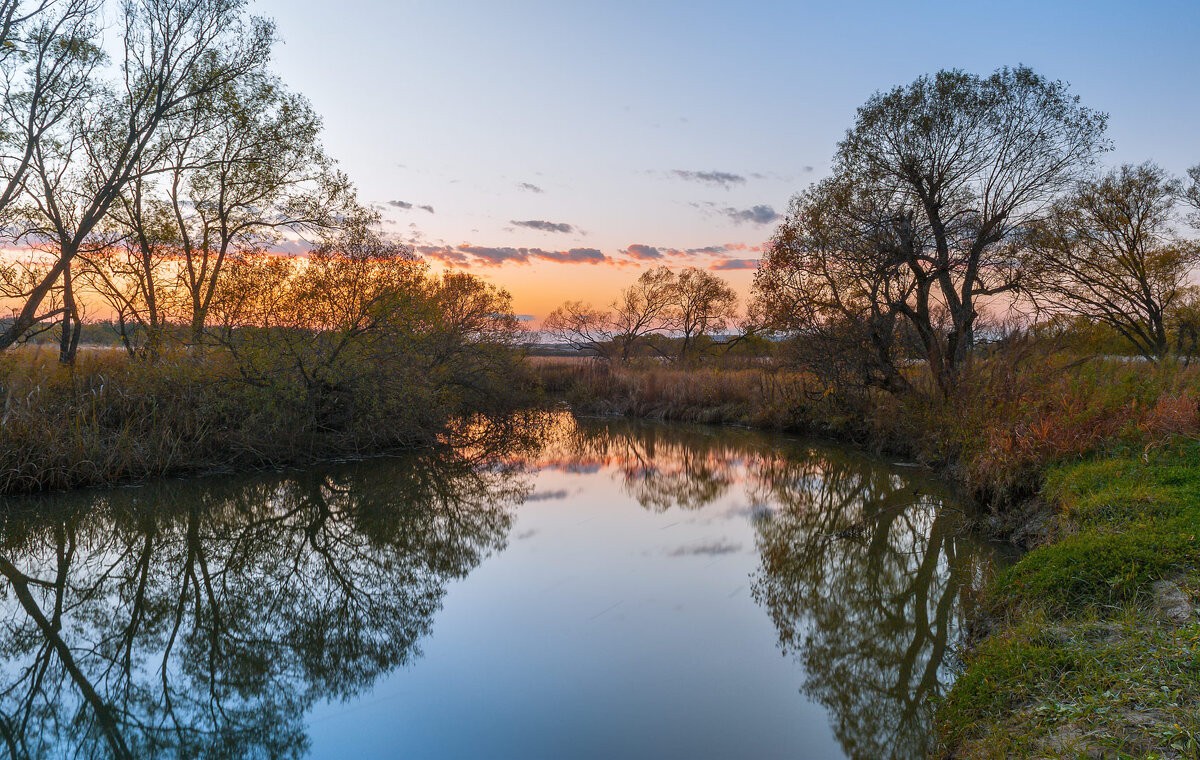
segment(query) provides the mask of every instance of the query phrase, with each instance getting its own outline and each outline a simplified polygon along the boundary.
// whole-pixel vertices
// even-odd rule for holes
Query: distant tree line
[[[551,312],[543,322],[543,331],[556,341],[583,352],[606,359],[625,361],[648,354],[673,361],[692,359],[700,355],[703,347],[711,346],[711,337],[735,326],[738,314],[738,298],[732,288],[723,278],[694,266],[676,272],[665,266],[659,266],[645,271],[605,309],[580,301],[567,301]]]

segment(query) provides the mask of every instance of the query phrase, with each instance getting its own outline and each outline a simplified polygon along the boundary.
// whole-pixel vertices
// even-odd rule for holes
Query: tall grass
[[[422,398],[436,394],[437,403],[388,404],[386,415],[376,411],[384,405],[376,398],[355,398],[356,413],[332,428],[324,417],[317,417],[305,393],[289,391],[286,384],[265,385],[245,380],[224,352],[167,355],[154,362],[131,360],[122,351],[82,350],[74,365],[61,365],[54,350],[29,347],[0,353],[0,494],[108,484],[170,473],[298,463],[363,454],[426,442],[441,434],[455,417],[472,412],[443,387],[425,388],[417,381],[410,384]]]

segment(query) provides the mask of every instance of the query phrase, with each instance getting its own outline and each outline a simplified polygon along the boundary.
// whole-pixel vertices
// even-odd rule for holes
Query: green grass
[[[1156,612],[1149,586],[1162,578],[1178,583],[1195,604],[1200,589],[1200,442],[1184,441],[1148,452],[1134,451],[1050,468],[1041,494],[1060,510],[1062,539],[1032,551],[994,581],[990,590],[992,631],[969,655],[966,668],[938,710],[938,738],[947,755],[968,758],[1029,757],[1200,757],[1200,618],[1180,627]]]

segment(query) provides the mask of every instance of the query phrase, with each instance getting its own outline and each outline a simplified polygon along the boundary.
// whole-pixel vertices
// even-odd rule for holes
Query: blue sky
[[[325,144],[359,185],[362,199],[380,204],[394,234],[458,260],[513,290],[518,310],[540,315],[565,297],[605,301],[645,263],[716,265],[751,260],[772,229],[768,210],[783,211],[790,195],[826,173],[836,144],[867,96],[944,67],[983,73],[1018,62],[1070,83],[1085,104],[1110,113],[1111,163],[1153,159],[1177,173],[1200,161],[1200,2],[718,3],[393,2],[344,0],[335,9],[317,0],[262,0],[253,10],[275,18],[283,43],[276,52],[274,67],[291,86],[307,95],[326,120]],[[658,249],[661,259],[635,259],[630,245]],[[751,271],[726,270],[744,291]]]

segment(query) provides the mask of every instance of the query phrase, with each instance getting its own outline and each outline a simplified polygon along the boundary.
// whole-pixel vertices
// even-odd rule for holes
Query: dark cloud
[[[757,269],[759,264],[759,259],[726,259],[712,265],[710,269],[720,271]]]
[[[719,171],[699,171],[673,170],[669,173],[674,177],[688,181],[714,185],[728,188],[746,181],[744,176],[732,173]]]
[[[720,213],[736,223],[768,224],[778,220],[780,216],[770,205],[757,205],[747,209],[738,209],[731,207],[726,207],[720,210]]]
[[[592,248],[575,248],[564,251],[534,248],[495,247],[462,244],[455,246],[443,245],[439,246],[429,245],[417,246],[416,251],[427,257],[455,266],[468,267],[473,265],[496,266],[509,262],[525,264],[535,260],[542,260],[566,263],[584,263],[597,264],[610,262],[608,258],[600,250]]]
[[[534,184],[526,182],[521,182],[516,184],[518,188],[523,190],[539,194],[544,193],[544,190],[538,186]]]
[[[701,254],[708,255],[717,255],[725,253],[731,249],[726,245],[715,245],[698,248],[687,249],[684,253],[691,255]]]
[[[530,254],[538,258],[556,261],[576,263],[603,263],[609,259],[599,250],[592,248],[574,248],[567,251],[545,251],[538,249],[530,249]]]
[[[576,231],[572,225],[564,223],[558,223],[541,220],[527,220],[523,221],[511,220],[511,224],[518,226],[545,232],[564,233],[572,233]]]
[[[413,203],[399,200],[389,200],[386,205],[403,210],[410,210],[414,208],[426,211],[430,213],[435,213],[433,207],[429,205],[414,205]]]
[[[663,254],[658,248],[642,244],[631,244],[622,252],[633,258],[640,260],[653,260],[662,258]]]

